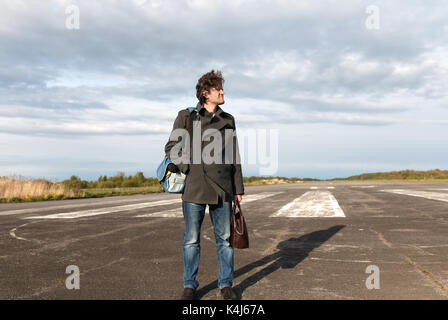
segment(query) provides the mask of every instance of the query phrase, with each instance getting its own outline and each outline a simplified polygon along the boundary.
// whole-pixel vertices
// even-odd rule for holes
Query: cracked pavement
[[[235,250],[235,287],[242,299],[300,300],[307,299],[448,299],[448,201],[448,183],[313,182],[309,183],[247,187],[242,206],[249,230],[250,249]],[[86,199],[13,204],[0,204],[0,299],[179,299],[182,292],[182,247],[183,222],[179,195],[167,194],[151,194],[94,199]],[[220,299],[217,283],[217,259],[211,220],[206,217],[202,226],[198,297],[204,300]],[[64,284],[68,276],[65,272],[68,265],[77,265],[80,271],[80,290],[68,290]],[[370,266],[378,266],[380,289],[368,289],[365,282],[371,274],[365,271]],[[293,201],[310,191],[306,196],[291,205]],[[331,203],[318,203],[330,199]],[[309,206],[301,200],[314,204]]]

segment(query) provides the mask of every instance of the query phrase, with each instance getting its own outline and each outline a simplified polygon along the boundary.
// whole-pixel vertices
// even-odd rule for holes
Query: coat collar
[[[198,112],[202,115],[204,115],[206,111],[207,112],[209,113],[203,105],[199,102],[198,102],[196,106]],[[215,112],[215,116],[222,116],[223,113],[226,113],[218,106],[217,105]]]
[[[216,123],[220,129],[228,124],[232,127],[233,127],[233,118],[232,116],[221,109],[220,106],[217,106],[215,112],[214,117],[212,118],[216,118],[213,122],[217,121],[216,122]],[[205,116],[206,114],[211,115],[211,113],[207,111],[205,107],[199,102],[196,104],[197,111],[201,116]]]

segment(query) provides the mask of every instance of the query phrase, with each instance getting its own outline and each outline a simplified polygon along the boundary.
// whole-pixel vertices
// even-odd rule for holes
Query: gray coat
[[[217,204],[219,196],[225,201],[232,201],[235,195],[244,195],[244,189],[241,166],[239,162],[239,153],[236,135],[233,139],[233,158],[230,164],[226,164],[225,159],[220,163],[205,164],[201,156],[201,163],[193,164],[193,154],[191,148],[190,163],[184,163],[178,164],[179,169],[187,175],[184,192],[183,191],[182,200],[200,204]],[[205,130],[213,128],[218,130],[221,134],[223,145],[222,155],[224,159],[225,150],[225,129],[231,129],[236,130],[234,117],[230,114],[225,112],[217,105],[215,114],[208,112],[199,102],[196,107],[198,112],[192,113],[193,121],[201,120],[201,138]],[[178,114],[173,126],[173,130],[180,128],[186,128],[187,119],[189,114],[188,109],[182,109]],[[170,158],[170,152],[174,145],[178,143],[177,141],[168,141],[165,146],[165,154]],[[201,141],[202,150],[214,140],[210,141]]]

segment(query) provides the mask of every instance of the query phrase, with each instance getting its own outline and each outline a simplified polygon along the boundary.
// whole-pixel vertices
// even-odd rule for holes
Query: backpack
[[[167,168],[170,163],[172,163],[171,159],[165,155],[164,159],[162,161],[157,168],[156,173],[158,179],[163,188],[164,192],[171,193],[183,193],[185,185],[186,176],[183,172],[174,173],[170,172]],[[189,115],[187,121],[186,129],[189,130],[191,116],[192,112],[196,111],[196,107],[188,107]]]

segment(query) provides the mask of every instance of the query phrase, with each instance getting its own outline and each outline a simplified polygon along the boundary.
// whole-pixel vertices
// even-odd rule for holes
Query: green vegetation
[[[70,199],[100,197],[124,195],[156,193],[164,192],[157,178],[146,178],[142,172],[138,172],[135,176],[126,176],[123,172],[119,172],[117,175],[108,177],[106,176],[101,176],[95,181],[90,181],[82,180],[78,177],[74,175],[69,179],[61,182],[50,182],[44,179],[29,179],[0,177],[0,203],[41,201]],[[445,171],[437,169],[426,171],[407,170],[387,172],[367,173],[346,178],[339,178],[324,180],[310,178],[262,177],[253,176],[249,177],[243,177],[244,186],[270,185],[275,184],[300,183],[315,181],[374,181],[397,182],[448,182],[448,170]]]
[[[101,176],[95,181],[91,181],[81,180],[78,176],[73,176],[68,180],[64,180],[63,182],[68,188],[83,189],[113,188],[125,188],[148,187],[153,187],[159,185],[157,178],[146,178],[142,172],[137,172],[136,176],[125,176],[125,173],[120,172],[115,176],[109,177],[105,176]]]
[[[105,176],[101,176],[95,181],[91,181],[81,180],[78,176],[73,176],[68,180],[64,180],[62,183],[68,188],[72,190],[78,196],[83,198],[100,197],[121,195],[142,194],[161,192],[164,192],[157,178],[151,178],[153,177],[146,178],[142,172],[137,172],[136,176],[126,176],[122,171],[115,176],[109,177]]]
[[[245,186],[262,185],[276,184],[293,183],[299,183],[303,182],[303,179],[296,178],[292,178],[280,177],[279,176],[275,177],[264,177],[253,176],[249,177],[243,177],[243,182]]]

